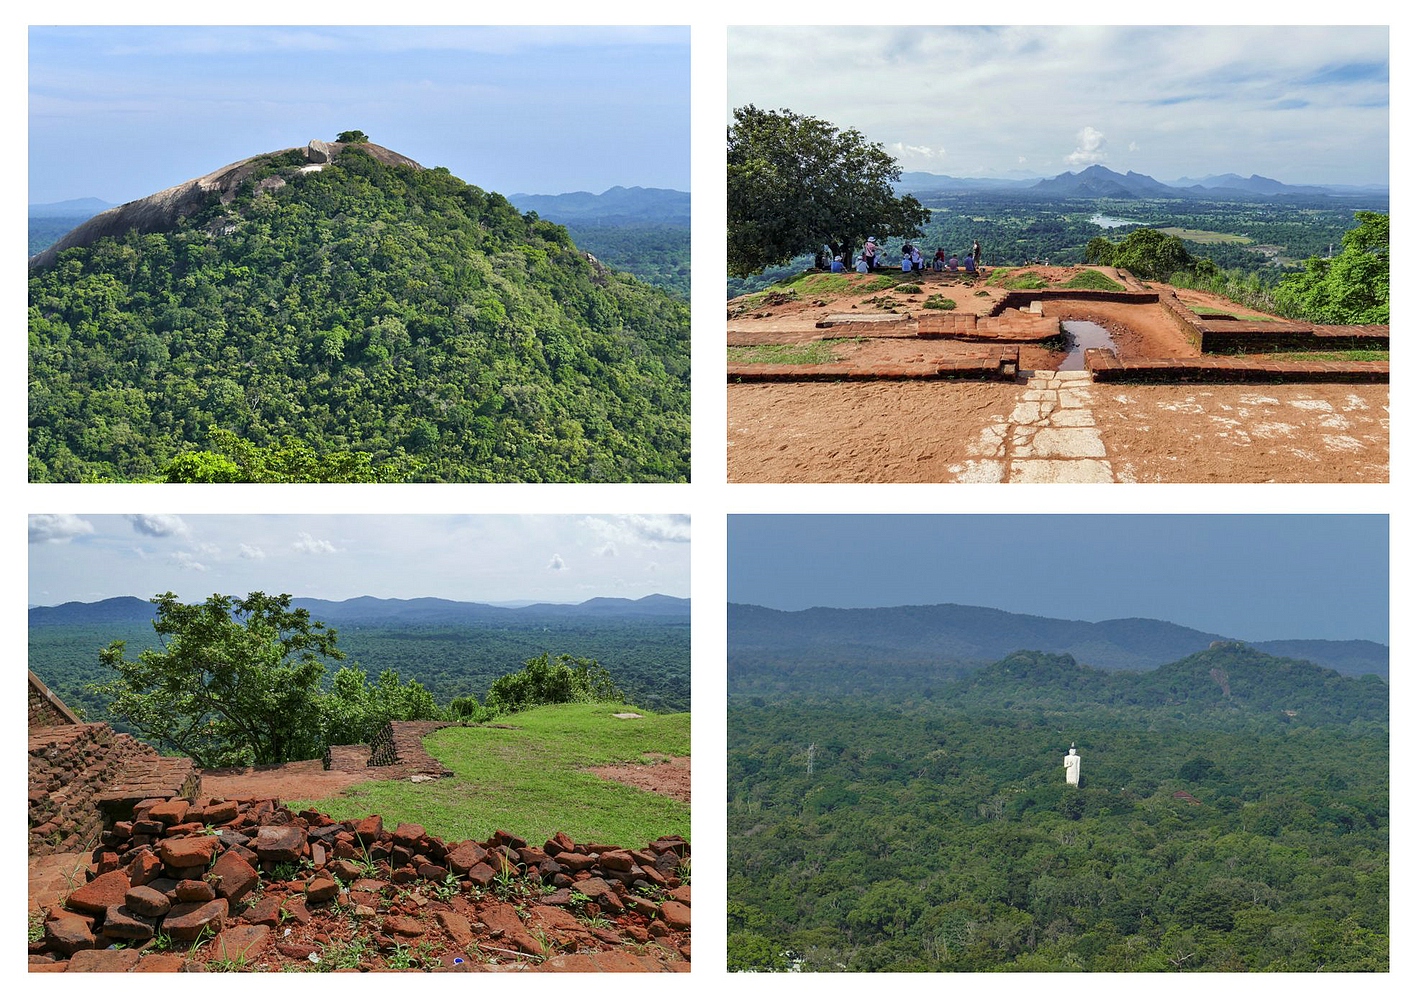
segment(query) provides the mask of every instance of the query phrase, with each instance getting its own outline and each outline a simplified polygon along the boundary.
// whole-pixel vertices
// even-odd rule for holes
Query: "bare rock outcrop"
[[[272,160],[298,150],[304,153],[307,165],[322,165],[338,161],[340,154],[349,146],[356,145],[362,151],[385,165],[424,169],[416,161],[373,143],[332,143],[312,139],[304,148],[295,147],[257,155],[229,164],[210,173],[105,211],[85,221],[54,244],[29,260],[30,270],[42,269],[52,264],[62,250],[89,245],[104,237],[119,237],[131,230],[141,233],[159,232],[172,228],[182,216],[189,215],[207,206],[214,195],[224,204],[231,204],[242,183]],[[284,185],[284,180],[278,177],[263,180],[263,189],[270,190]]]

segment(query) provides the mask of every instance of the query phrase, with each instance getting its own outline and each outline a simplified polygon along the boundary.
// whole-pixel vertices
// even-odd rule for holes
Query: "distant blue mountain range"
[[[620,226],[652,223],[690,226],[690,193],[669,189],[615,186],[598,195],[583,191],[554,195],[512,194],[507,197],[521,212],[536,211],[540,217],[560,224],[588,226]]]
[[[399,599],[356,598],[338,602],[306,598],[294,598],[292,606],[308,610],[314,618],[329,624],[357,624],[371,626],[378,624],[449,624],[558,618],[650,617],[689,620],[690,600],[655,594],[638,599],[597,597],[577,604],[536,603],[517,608],[433,598]],[[71,602],[57,606],[29,608],[28,617],[30,628],[79,625],[144,623],[153,619],[154,607],[149,601],[133,597],[117,597],[91,603]]]
[[[1263,198],[1294,196],[1388,196],[1388,187],[1384,185],[1292,185],[1257,175],[1245,178],[1233,173],[1213,175],[1198,180],[1183,178],[1172,184],[1166,184],[1146,175],[1131,171],[1122,175],[1101,165],[1093,165],[1077,173],[1068,172],[1049,178],[1002,179],[962,178],[919,172],[903,173],[895,189],[916,194],[980,191],[1009,191],[1022,194],[1060,197],[1133,199],[1146,198],[1202,198],[1214,200],[1255,200]]]

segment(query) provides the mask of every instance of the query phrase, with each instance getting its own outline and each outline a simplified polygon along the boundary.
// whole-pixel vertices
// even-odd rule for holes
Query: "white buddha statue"
[[[1078,786],[1080,775],[1080,759],[1072,742],[1070,749],[1064,760],[1064,766],[1066,770],[1066,783],[1072,785]]]

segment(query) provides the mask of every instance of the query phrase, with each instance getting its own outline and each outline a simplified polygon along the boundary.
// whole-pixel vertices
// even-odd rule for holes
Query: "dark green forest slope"
[[[1383,970],[1389,967],[1389,748],[1387,686],[1376,678],[1350,679],[1310,664],[1270,657],[1239,645],[1223,645],[1156,670],[1132,675],[1091,670],[1064,656],[1019,652],[967,679],[898,697],[776,697],[730,691],[728,773],[728,928],[730,967],[838,971],[1142,971]],[[1081,786],[1066,786],[1061,759],[1072,741],[1083,759]]]
[[[689,319],[684,301],[587,261],[561,226],[521,215],[504,197],[466,184],[446,171],[385,164],[354,146],[319,171],[301,172],[303,150],[272,155],[247,177],[229,205],[215,195],[170,231],[128,235],[69,250],[29,278],[30,472],[31,481],[309,479],[448,481],[684,481],[689,475]]]

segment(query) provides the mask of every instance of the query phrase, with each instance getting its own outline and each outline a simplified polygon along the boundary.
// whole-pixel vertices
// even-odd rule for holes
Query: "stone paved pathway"
[[[1110,483],[1116,481],[1090,406],[1093,402],[1092,383],[1088,372],[1039,371],[1032,374],[1009,415],[984,427],[970,449],[978,457],[950,470],[960,482],[1076,483]]]

